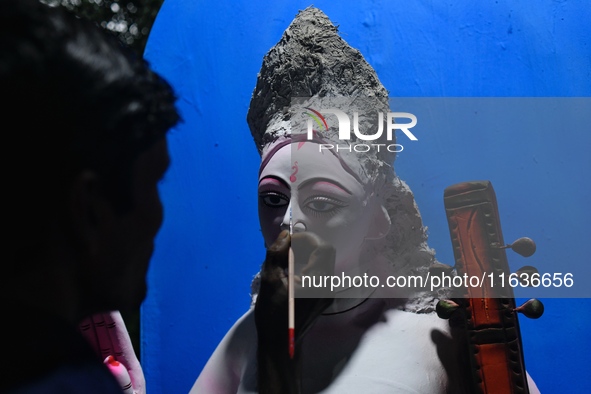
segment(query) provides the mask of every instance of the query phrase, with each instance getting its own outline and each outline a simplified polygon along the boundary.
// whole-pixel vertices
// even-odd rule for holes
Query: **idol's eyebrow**
[[[336,186],[337,186],[347,193],[351,195],[353,194],[353,193],[341,184],[335,180],[326,178],[319,177],[317,178],[312,178],[305,181],[301,183],[298,187],[298,189],[299,189],[303,188],[312,183],[323,182],[330,183]]]
[[[291,187],[281,178],[273,175],[269,175],[264,177],[259,181],[259,188],[262,181],[268,179],[272,179],[276,180],[282,184],[285,187],[291,190]]]

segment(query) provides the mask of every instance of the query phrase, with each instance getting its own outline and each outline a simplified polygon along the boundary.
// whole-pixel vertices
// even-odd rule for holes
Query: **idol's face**
[[[262,169],[259,179],[259,219],[266,245],[272,245],[281,230],[290,228],[290,218],[294,232],[311,231],[336,248],[336,269],[348,271],[355,269],[362,244],[367,237],[374,213],[371,201],[363,185],[358,182],[355,177],[345,170],[337,157],[329,152],[318,153],[318,144],[306,142],[298,147],[297,143],[287,145],[278,150]]]

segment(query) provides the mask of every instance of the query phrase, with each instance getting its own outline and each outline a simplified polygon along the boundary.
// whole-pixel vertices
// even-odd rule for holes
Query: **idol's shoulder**
[[[376,393],[432,393],[463,392],[457,385],[464,373],[458,363],[459,356],[457,339],[454,339],[447,320],[440,319],[435,313],[416,313],[395,309],[384,311],[383,319],[366,331],[347,364],[324,393],[353,393],[362,391]]]
[[[216,348],[214,352],[199,375],[190,392],[192,394],[209,393],[213,392],[223,394],[248,393],[255,393],[257,336],[253,310],[251,308],[239,318],[226,333]]]

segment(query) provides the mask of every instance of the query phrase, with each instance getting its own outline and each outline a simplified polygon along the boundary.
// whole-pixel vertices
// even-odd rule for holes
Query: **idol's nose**
[[[293,224],[293,232],[295,233],[302,232],[306,231],[306,224],[301,221],[299,221]]]
[[[291,220],[292,212],[292,204],[291,199],[287,208],[280,226],[281,231],[286,230],[292,231],[291,224],[292,224]]]
[[[293,198],[289,204],[282,221],[281,226],[281,231],[286,229],[293,233],[304,232],[307,228],[303,220],[302,215],[300,211],[292,208]]]

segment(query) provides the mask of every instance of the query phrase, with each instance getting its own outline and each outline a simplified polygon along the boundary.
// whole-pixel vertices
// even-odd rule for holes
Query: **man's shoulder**
[[[3,377],[0,383],[0,391],[11,393],[72,393],[76,392],[95,393],[121,393],[119,386],[114,378],[77,329],[58,317],[33,308],[13,305],[6,307],[5,321],[0,334],[4,342],[3,348],[5,355],[0,362]]]
[[[58,368],[43,376],[21,384],[17,387],[8,390],[6,394],[73,394],[83,392],[86,394],[122,394],[121,388],[109,373],[109,371],[104,369],[101,364],[95,364],[87,363],[82,365],[66,365]]]

